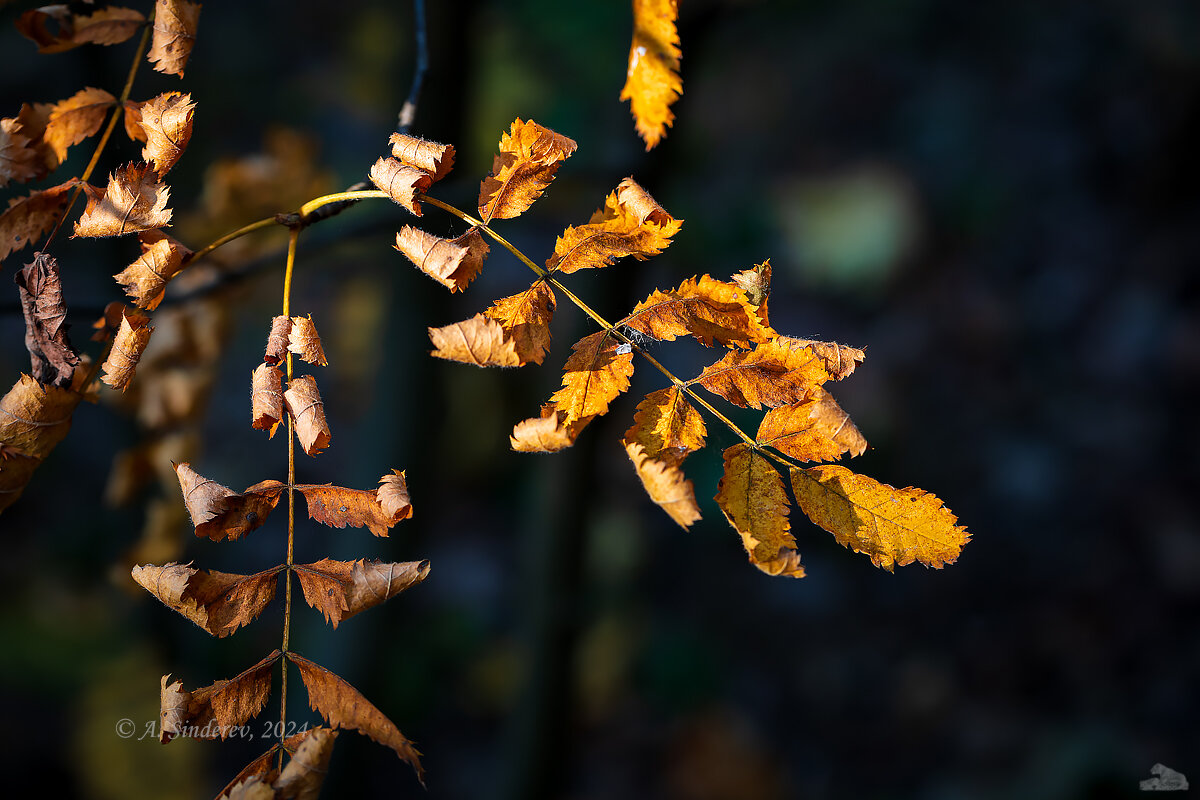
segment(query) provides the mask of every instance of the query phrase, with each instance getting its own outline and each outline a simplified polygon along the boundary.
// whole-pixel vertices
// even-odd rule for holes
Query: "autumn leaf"
[[[572,445],[579,432],[590,418],[568,425],[563,424],[564,413],[558,411],[553,404],[547,404],[543,407],[541,416],[524,420],[516,424],[510,437],[510,445],[513,450],[519,452],[537,452],[546,453],[557,452]]]
[[[53,150],[59,163],[66,160],[68,148],[85,140],[98,132],[109,110],[116,103],[116,99],[106,91],[94,88],[85,88],[71,97],[56,104],[51,108],[48,121],[42,138]]]
[[[323,402],[320,397],[314,376],[300,376],[289,381],[288,387],[284,392],[284,401],[295,427],[295,433],[305,453],[314,457],[330,445],[331,435],[325,418]]]
[[[964,527],[956,525],[957,517],[934,495],[914,487],[898,489],[835,464],[791,470],[792,487],[799,507],[815,524],[832,533],[839,543],[855,551],[869,555],[874,564],[890,571],[897,565],[904,566],[915,561],[936,568],[955,561],[970,536]]]
[[[379,189],[383,191],[395,202],[417,216],[422,216],[422,210],[417,200],[418,196],[423,195],[432,182],[431,176],[422,170],[409,166],[394,158],[381,157],[373,165],[369,173],[369,178]]]
[[[103,192],[85,184],[88,201],[84,213],[75,224],[74,237],[108,237],[160,228],[170,223],[172,212],[166,207],[169,197],[169,189],[159,179],[148,164],[131,163],[111,173],[107,189]]]
[[[46,6],[23,13],[15,24],[18,31],[37,44],[39,53],[53,53],[62,52],[88,43],[104,45],[118,44],[131,38],[145,23],[145,17],[139,12],[132,9],[112,6],[83,15],[72,12],[69,5],[63,4]],[[52,22],[56,27],[58,32],[52,33],[48,26]]]
[[[272,318],[272,324],[264,354],[264,364],[275,365],[284,361],[288,349],[292,320],[289,316],[281,315]]]
[[[739,406],[758,409],[765,405],[772,408],[801,401],[807,397],[810,389],[817,387],[831,378],[825,367],[826,361],[800,340],[778,337],[759,344],[751,351],[730,351],[717,362],[705,368],[694,381],[709,391]]]
[[[0,512],[17,501],[35,470],[66,435],[70,427],[72,413],[82,398],[77,386],[67,389],[41,384],[30,376],[22,374],[16,383],[0,400]],[[81,368],[75,382],[80,382],[84,372]]]
[[[142,152],[142,158],[151,163],[159,176],[164,175],[178,162],[191,137],[195,105],[190,95],[177,92],[166,92],[139,106],[140,122],[146,144]]]
[[[539,279],[523,292],[497,300],[483,314],[498,322],[504,330],[505,336],[512,341],[521,365],[529,363],[542,363],[550,342],[549,326],[556,306],[556,299],[548,283]]]
[[[330,731],[322,727],[315,727],[309,730],[297,733],[278,742],[257,758],[252,761],[230,780],[218,796],[218,800],[260,800],[275,800],[276,794],[272,785],[281,773],[276,767],[278,750],[282,746],[285,752],[295,753],[304,741],[315,731]],[[255,793],[261,788],[266,794]]]
[[[724,450],[724,472],[715,498],[727,520],[741,536],[751,562],[766,574],[800,578],[805,575],[790,527],[788,516],[790,505],[781,476],[764,455],[746,444],[738,444]]]
[[[199,570],[183,564],[169,563],[160,567],[152,564],[135,566],[131,572],[134,580],[168,607],[185,617],[210,634],[219,637],[227,636],[256,619],[275,596],[277,579],[281,566],[251,575],[232,574],[214,571]]]
[[[34,192],[27,196],[10,200],[8,208],[0,215],[0,260],[27,246],[50,230],[65,207],[69,197],[68,191],[78,183],[78,179],[72,178],[64,183]]]
[[[513,367],[522,365],[522,360],[516,349],[516,343],[508,336],[500,323],[481,313],[469,319],[438,328],[428,327],[428,334],[435,349],[430,353],[435,357],[483,367],[488,366]]]
[[[786,455],[801,461],[826,461],[838,459],[843,454],[848,452],[853,456],[861,455],[866,450],[867,442],[858,429],[829,393],[820,387],[811,388],[805,400],[772,409],[764,416],[756,436],[758,443],[771,447]]]
[[[392,150],[392,155],[403,163],[429,174],[433,183],[441,180],[452,168],[455,157],[455,148],[451,145],[445,145],[400,133],[393,133],[389,140]]]
[[[174,465],[196,535],[218,541],[236,539],[262,525],[277,504],[284,485],[275,481],[266,481],[249,488],[240,494],[196,473],[187,462]]]
[[[748,348],[754,343],[768,341],[774,334],[760,320],[741,289],[737,286],[704,275],[699,278],[688,278],[676,289],[665,292],[656,291],[638,305],[622,323],[651,338],[669,341],[683,335],[692,335],[706,346],[712,346],[714,339],[724,345]]]
[[[143,309],[152,310],[158,306],[164,297],[167,284],[185,268],[187,260],[193,253],[175,239],[157,230],[147,230],[138,234],[142,253],[140,257],[114,277],[136,304]]]
[[[170,674],[161,678],[160,723],[160,740],[163,744],[178,736],[203,739],[226,738],[232,729],[245,724],[262,710],[270,693],[273,665],[280,659],[281,651],[277,649],[258,663],[231,679],[220,681],[192,692],[183,689],[181,680],[168,684]]]
[[[462,235],[454,239],[445,239],[406,224],[397,234],[395,248],[401,252],[420,270],[453,292],[463,291],[479,273],[490,249],[476,228],[472,228]]]
[[[282,389],[282,373],[278,368],[270,364],[262,363],[257,367],[252,376],[251,398],[252,402],[252,429],[269,431],[269,439],[273,437],[284,413],[284,403]]]
[[[324,366],[328,364],[319,336],[310,315],[306,317],[292,317],[290,329],[288,335],[288,350],[298,355],[304,361],[310,364]]]
[[[768,304],[771,282],[772,269],[769,259],[751,268],[734,274],[730,279],[745,292],[749,302],[756,310],[759,319],[764,325],[769,327],[768,316]]]
[[[321,727],[316,727],[307,732],[305,737],[294,750],[290,760],[273,783],[274,791],[282,798],[295,798],[295,800],[316,800],[326,776],[333,747],[338,732]]]
[[[148,325],[149,318],[136,313],[123,313],[120,325],[112,344],[108,357],[102,366],[104,371],[103,382],[118,390],[125,391],[133,377],[137,365],[154,329]]]
[[[626,450],[645,489],[652,501],[664,510],[678,524],[685,529],[702,517],[696,501],[692,482],[685,479],[682,472],[677,465],[647,456],[643,446],[636,442],[626,442]]]
[[[127,136],[133,141],[147,142],[147,135],[141,123],[141,108],[144,103],[125,99],[123,106],[122,123]]]
[[[800,346],[806,347],[824,360],[825,368],[832,379],[839,380],[852,374],[858,364],[864,360],[866,354],[863,350],[836,343],[799,339],[790,340]]]
[[[308,604],[321,612],[336,630],[340,622],[362,611],[380,604],[425,579],[430,569],[428,561],[396,563],[382,563],[378,561],[336,561],[326,558],[314,563],[296,565],[295,570]]]
[[[687,399],[684,393],[675,385],[650,393],[639,403],[632,426],[625,434],[624,440],[627,445],[637,443],[643,448],[645,455],[670,465],[677,466],[691,453],[704,447],[707,431],[702,415]]]
[[[493,219],[506,219],[518,216],[530,207],[542,194],[552,181],[558,166],[577,149],[576,142],[530,120],[525,122],[518,118],[513,123],[509,131],[503,134],[499,143],[499,153],[495,156],[491,173],[481,184],[478,204],[480,217],[486,225]]]
[[[627,71],[627,79],[619,99],[631,101],[631,111],[635,119],[637,131],[646,144],[647,152],[657,145],[675,119],[670,107],[682,93],[682,84],[679,74],[681,55],[680,42],[676,27],[678,12],[678,0],[633,0],[634,29]]]
[[[554,253],[546,262],[547,270],[570,274],[583,268],[597,268],[611,265],[615,259],[628,256],[641,260],[660,253],[670,244],[672,237],[681,229],[682,221],[673,219],[631,178],[626,178],[619,187],[606,198],[605,207],[597,211],[588,224],[567,228],[557,240]]]
[[[331,527],[367,527],[372,534],[378,536],[387,536],[390,528],[399,522],[412,516],[412,509],[403,471],[394,471],[380,479],[380,487],[376,490],[357,490],[329,485],[300,485],[295,488],[306,497],[309,516],[313,520]]]
[[[15,275],[26,328],[25,343],[31,358],[33,377],[40,382],[60,387],[70,386],[74,373],[74,369],[81,361],[71,346],[67,333],[69,326],[66,322],[67,309],[63,297],[57,260],[48,254],[37,252],[32,262]]]
[[[629,388],[629,380],[634,370],[632,352],[619,350],[617,341],[605,330],[587,336],[575,343],[572,354],[565,364],[561,388],[551,396],[550,400],[565,416],[562,423],[567,424],[606,413],[612,400]]]
[[[23,125],[15,118],[0,119],[0,188],[12,182],[23,182],[38,178],[40,170],[40,159],[36,150],[30,147],[31,139],[21,133]]]
[[[55,105],[50,103],[23,103],[16,118],[20,125],[20,134],[29,140],[27,147],[36,152],[39,162],[37,178],[44,177],[59,166],[61,162],[50,143],[45,140],[45,132]]]
[[[194,45],[201,5],[183,0],[156,0],[151,47],[147,57],[157,71],[182,77],[187,60]]]
[[[319,712],[333,728],[346,728],[355,729],[377,742],[392,749],[403,760],[411,765],[416,772],[419,780],[424,782],[423,773],[419,758],[420,754],[413,745],[388,718],[347,682],[330,671],[299,655],[289,652],[286,657],[299,668],[302,679],[308,691],[310,708]]]

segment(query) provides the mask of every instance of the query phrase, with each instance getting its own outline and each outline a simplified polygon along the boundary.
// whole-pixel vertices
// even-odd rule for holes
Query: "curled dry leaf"
[[[403,591],[423,581],[429,573],[429,562],[382,563],[378,561],[337,561],[326,558],[311,564],[297,565],[295,569],[307,603],[313,608],[322,612],[325,618],[336,629],[340,622],[362,611],[380,604]]]
[[[411,502],[406,483],[404,471],[393,469],[392,474],[383,476],[379,480],[379,486],[376,491],[376,499],[383,513],[384,518],[388,520],[393,524],[412,515]]]
[[[164,175],[178,162],[191,137],[195,105],[190,95],[177,92],[166,92],[139,106],[140,122],[146,144],[142,152],[142,158],[152,164],[159,176]]]
[[[751,562],[767,574],[799,578],[805,575],[790,527],[788,516],[790,505],[781,476],[769,461],[758,451],[745,444],[738,444],[724,450],[724,471],[715,499],[729,523],[740,534]]]
[[[227,786],[225,790],[218,796],[218,800],[274,800],[277,796],[274,788],[270,783],[257,776],[252,776],[242,780],[236,781]],[[273,756],[275,751],[268,754]]]
[[[301,376],[290,381],[284,393],[285,404],[295,426],[296,435],[305,453],[310,456],[315,456],[329,446],[331,436],[325,417],[323,404],[318,391],[315,378],[311,376]]]
[[[247,800],[257,800],[258,796],[252,791],[248,794],[237,794],[235,790],[242,791],[237,786],[248,787],[252,790],[260,785],[268,791],[263,800],[274,800],[275,792],[271,785],[278,777],[280,773],[276,768],[278,751],[281,745],[285,751],[294,753],[308,736],[316,730],[329,730],[318,727],[295,734],[274,745],[247,765],[229,782],[218,797],[233,800],[240,798]]]
[[[965,528],[956,524],[958,518],[934,495],[914,487],[898,489],[837,465],[825,465],[791,471],[791,483],[799,507],[815,524],[832,533],[839,543],[855,551],[869,555],[874,564],[890,571],[897,565],[904,566],[915,561],[937,568],[955,561],[970,537]]]
[[[657,145],[675,119],[670,107],[682,93],[682,84],[679,74],[681,55],[680,42],[676,27],[678,12],[678,0],[633,0],[634,28],[627,71],[627,79],[619,99],[631,101],[631,109],[638,133],[645,142],[647,152]]]
[[[433,181],[429,174],[419,169],[406,165],[394,158],[382,157],[375,162],[369,173],[370,180],[381,190],[388,194],[391,199],[417,216],[422,216],[422,210],[417,201],[418,196],[424,194]]]
[[[696,502],[692,481],[685,479],[678,466],[647,456],[641,444],[634,442],[626,442],[626,450],[646,491],[654,503],[660,507],[678,524],[685,529],[702,517]]]
[[[10,200],[8,208],[0,215],[0,260],[27,246],[50,230],[64,209],[69,198],[68,191],[79,182],[73,178],[61,184],[35,192],[27,196]]]
[[[139,314],[122,313],[120,325],[112,344],[109,354],[103,365],[104,375],[103,382],[124,392],[132,379],[138,363],[154,329],[149,324],[149,318]]]
[[[218,541],[236,539],[262,525],[277,504],[284,485],[276,481],[265,481],[249,488],[243,493],[239,494],[195,472],[187,462],[174,465],[196,535]]]
[[[293,798],[297,800],[317,800],[326,775],[334,743],[339,732],[321,727],[317,727],[306,732],[305,737],[294,750],[290,760],[273,783],[274,790],[281,798]]]
[[[771,266],[769,259],[751,268],[735,274],[730,279],[746,293],[747,299],[756,310],[759,318],[764,326],[769,326],[768,317],[768,303],[771,281]]]
[[[166,207],[169,197],[169,188],[161,182],[148,164],[131,164],[112,172],[105,192],[101,192],[93,186],[85,185],[88,202],[84,212],[74,226],[74,237],[108,237],[156,229],[169,224],[173,212]]]
[[[308,691],[310,707],[320,713],[332,727],[355,729],[377,742],[392,749],[403,760],[411,765],[423,784],[423,770],[419,758],[420,754],[413,745],[386,716],[352,686],[337,675],[309,660],[294,653],[288,653],[287,658],[299,668],[302,679]]]
[[[656,291],[638,305],[622,323],[651,338],[668,341],[683,335],[691,335],[710,348],[715,340],[726,346],[748,348],[754,343],[768,341],[775,333],[764,325],[738,286],[703,275],[699,278],[689,278],[676,289],[667,292]]]
[[[21,132],[23,127],[17,118],[0,118],[0,189],[12,182],[23,182],[40,177],[41,160],[37,151],[30,146],[32,140]]]
[[[263,360],[266,364],[275,365],[285,360],[288,347],[292,321],[290,317],[285,315],[280,315],[273,318]]]
[[[395,248],[401,252],[420,270],[453,292],[462,291],[479,274],[489,249],[475,227],[456,239],[444,239],[406,224],[397,234]]]
[[[288,350],[299,355],[302,360],[313,365],[327,366],[328,362],[322,347],[321,341],[310,315],[306,317],[292,317],[288,338]]]
[[[491,173],[481,184],[478,204],[480,217],[485,224],[494,219],[515,218],[529,208],[542,194],[552,181],[558,166],[577,149],[576,142],[532,121],[524,122],[518,118],[501,138],[499,144],[499,153],[495,156]]]
[[[31,358],[33,377],[43,383],[64,387],[71,384],[75,368],[81,361],[71,346],[67,333],[69,326],[66,322],[67,309],[63,298],[58,265],[56,259],[45,253],[38,252],[31,263],[27,264],[15,277],[26,326],[25,343]]]
[[[611,265],[615,259],[628,256],[641,260],[661,253],[671,242],[672,237],[681,229],[682,221],[673,219],[631,178],[626,178],[617,189],[606,198],[605,207],[597,211],[586,225],[567,228],[557,240],[554,253],[546,262],[547,270],[569,273],[586,268],[597,268]]]
[[[543,407],[541,416],[524,420],[516,424],[510,437],[510,445],[513,450],[519,452],[541,452],[545,453],[556,452],[571,446],[574,442],[579,430],[590,420],[584,420],[583,424],[567,425],[562,424],[563,414],[559,412],[553,404],[547,404]]]
[[[604,330],[587,336],[575,343],[572,354],[565,363],[562,387],[551,396],[550,402],[565,415],[563,423],[567,424],[605,414],[612,400],[629,388],[629,380],[634,371],[633,354],[619,349],[617,341]]]
[[[151,47],[147,56],[155,71],[182,76],[187,60],[194,45],[201,5],[183,0],[156,0]]]
[[[270,693],[273,667],[282,654],[278,649],[253,666],[231,679],[218,681],[211,685],[191,692],[183,689],[181,680],[168,684],[170,676],[166,675],[161,678],[160,712],[160,741],[164,744],[177,736],[202,739],[227,738],[232,729],[245,724],[262,710]]]
[[[114,277],[136,304],[143,309],[152,310],[158,306],[164,297],[167,284],[184,269],[186,259],[191,256],[191,251],[175,239],[157,230],[149,230],[138,234],[142,252],[139,258]]]
[[[799,339],[790,339],[795,346],[806,347],[824,360],[825,368],[832,379],[839,380],[852,374],[858,364],[864,360],[866,354],[863,350],[836,343]]]
[[[37,44],[39,53],[54,53],[61,52],[86,44],[114,45],[129,40],[145,23],[145,16],[133,9],[112,6],[83,15],[72,12],[69,5],[47,5],[25,12],[14,23],[19,32]],[[51,23],[55,25],[57,32],[52,32],[49,27]]]
[[[0,401],[0,512],[18,499],[36,468],[66,435],[70,427],[72,413],[82,398],[82,394],[76,390],[44,385],[24,373]],[[75,382],[80,383],[83,376],[82,368]]]
[[[269,431],[269,439],[273,437],[284,413],[284,402],[282,388],[282,372],[275,366],[264,363],[258,366],[252,375],[252,429]]]
[[[300,485],[295,488],[305,496],[310,518],[322,524],[335,528],[354,527],[366,527],[375,536],[387,536],[390,528],[399,522],[412,516],[412,509],[403,472],[394,470],[392,475],[385,476],[380,480],[381,486],[376,490],[357,490],[329,485]]]
[[[428,328],[428,333],[435,350],[430,354],[435,357],[483,367],[489,366],[512,367],[519,366],[523,363],[513,340],[509,338],[500,323],[482,313],[469,319],[438,328]]]
[[[185,617],[215,637],[227,636],[256,619],[275,596],[280,566],[252,575],[233,574],[199,570],[183,564],[169,563],[160,567],[152,564],[136,566],[131,570],[134,580],[168,607]]]
[[[814,387],[804,401],[774,408],[763,417],[756,438],[760,444],[772,447],[784,454],[801,461],[826,461],[838,459],[844,453],[848,452],[853,456],[861,455],[866,450],[867,442],[858,429],[829,393],[820,387]]]
[[[392,150],[392,155],[402,163],[428,173],[434,182],[441,180],[452,168],[455,157],[454,146],[441,144],[400,133],[393,133],[389,140]]]
[[[115,105],[116,99],[106,91],[90,87],[82,90],[71,97],[56,104],[51,108],[46,127],[42,138],[53,150],[59,163],[65,161],[69,147],[81,142],[98,132],[110,108]]]

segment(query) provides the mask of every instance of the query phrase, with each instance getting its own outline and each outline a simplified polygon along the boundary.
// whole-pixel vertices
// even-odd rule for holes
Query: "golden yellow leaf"
[[[597,211],[587,225],[568,227],[557,240],[554,253],[546,262],[547,270],[570,274],[583,268],[597,268],[611,265],[615,259],[628,256],[641,260],[660,253],[670,244],[672,237],[681,229],[682,221],[673,219],[630,178],[626,178],[619,187],[606,198],[605,207]],[[623,199],[640,202],[624,203]]]
[[[683,392],[675,385],[650,393],[639,403],[632,426],[625,434],[625,444],[639,443],[647,456],[670,465],[677,466],[692,452],[703,448],[705,444],[706,428],[702,415],[690,403]]]
[[[798,345],[807,347],[824,360],[826,370],[832,379],[839,380],[852,374],[858,364],[864,360],[866,354],[863,350],[836,343],[799,339],[793,339]]]
[[[138,235],[142,252],[139,258],[114,277],[139,307],[149,310],[156,308],[164,297],[167,284],[185,268],[185,259],[191,256],[191,251],[175,239],[157,230],[147,230]]]
[[[88,202],[84,212],[74,227],[74,237],[108,237],[160,228],[169,224],[173,212],[166,207],[169,197],[169,188],[163,184],[148,164],[131,163],[111,173],[107,188],[104,192],[85,184]]]
[[[380,604],[403,591],[423,581],[429,573],[429,562],[382,563],[378,561],[337,561],[326,558],[314,563],[296,565],[295,570],[303,591],[306,602],[313,608],[322,612],[325,618],[336,629],[340,622],[362,611]]]
[[[169,563],[160,567],[152,564],[135,566],[132,570],[134,580],[168,607],[190,620],[210,634],[219,637],[227,636],[256,619],[275,596],[280,566],[252,575],[233,574],[199,570],[183,564]]]
[[[790,505],[781,476],[768,459],[749,445],[738,444],[724,450],[724,472],[715,498],[725,517],[740,535],[751,562],[766,574],[800,578],[805,575],[788,519]]]
[[[541,196],[552,180],[559,165],[577,149],[576,142],[532,121],[524,122],[518,118],[501,138],[499,144],[499,153],[495,156],[491,173],[481,184],[478,204],[480,217],[486,225],[493,219],[515,218],[526,210]]]
[[[483,314],[477,314],[472,318],[438,328],[428,327],[428,334],[435,350],[430,353],[435,357],[483,367],[488,366],[515,367],[523,363],[517,351],[515,342],[509,338],[500,323]]]
[[[429,173],[434,183],[443,178],[452,168],[455,158],[455,148],[451,145],[445,145],[400,133],[393,133],[389,140],[392,150],[392,155],[403,163]]]
[[[629,380],[634,370],[632,352],[624,352],[618,348],[618,342],[605,331],[600,331],[580,339],[573,347],[573,352],[565,364],[561,388],[551,396],[550,402],[565,414],[563,425],[605,414],[612,400],[629,388]]]
[[[693,382],[739,406],[758,409],[763,406],[774,407],[802,401],[811,389],[819,386],[831,378],[825,367],[825,360],[799,341],[784,336],[758,344],[752,351],[731,351],[717,362],[705,368]]]
[[[54,150],[58,163],[64,161],[69,147],[83,141],[98,132],[110,108],[115,105],[116,99],[106,91],[90,87],[82,90],[71,97],[56,104],[51,109],[45,131],[42,138]]]
[[[873,563],[889,571],[916,561],[937,568],[955,561],[970,537],[965,528],[957,525],[957,517],[934,495],[914,487],[898,489],[835,464],[791,470],[791,483],[799,507],[815,524],[832,533],[839,543],[855,551],[869,555]]]
[[[479,273],[490,249],[476,228],[472,228],[462,235],[454,239],[445,239],[406,224],[397,234],[395,248],[404,254],[416,267],[453,292],[463,291]]]
[[[78,183],[78,179],[73,178],[64,183],[35,192],[25,197],[11,199],[8,207],[0,216],[0,261],[29,245],[52,228],[65,207],[69,196],[68,191]]]
[[[564,425],[562,421],[564,414],[558,411],[553,404],[544,405],[541,416],[524,420],[516,424],[510,439],[510,445],[513,450],[519,452],[540,452],[544,453],[557,452],[572,445],[578,432],[591,419],[588,418],[572,425]]]
[[[131,38],[145,23],[145,17],[139,12],[132,9],[113,6],[95,11],[87,15],[73,13],[67,4],[46,6],[23,13],[16,22],[17,31],[37,44],[39,53],[54,53],[61,52],[89,43],[104,45],[118,44]],[[57,27],[57,33],[51,32],[47,24],[52,21]]]
[[[675,119],[670,107],[682,93],[682,84],[679,74],[681,53],[676,25],[678,13],[678,0],[633,0],[634,28],[627,71],[627,79],[619,99],[631,101],[631,109],[639,135],[646,143],[647,152],[657,145]]]
[[[275,481],[264,481],[239,494],[195,472],[186,461],[175,465],[185,503],[197,535],[217,541],[236,539],[262,525],[278,502],[283,485]]]
[[[183,0],[156,0],[151,47],[147,57],[155,70],[163,73],[183,76],[185,66],[195,42],[201,5]]]
[[[284,403],[282,391],[282,372],[274,365],[263,363],[258,365],[252,376],[251,398],[252,402],[252,428],[258,430],[267,430],[271,439],[284,415]]]
[[[288,383],[288,387],[284,392],[285,404],[294,424],[296,436],[306,454],[314,457],[330,445],[331,434],[326,421],[323,402],[320,397],[315,378],[307,375],[294,378]]]
[[[854,424],[829,393],[820,387],[810,389],[806,400],[772,409],[764,416],[756,436],[759,444],[772,447],[784,454],[801,461],[826,461],[838,459],[844,453],[848,452],[853,456],[862,455],[868,443]]]
[[[149,323],[149,318],[135,313],[122,313],[120,326],[113,341],[108,357],[102,366],[104,371],[103,382],[124,392],[132,379],[138,363],[154,329]]]
[[[626,450],[647,493],[655,504],[662,508],[677,523],[685,529],[702,517],[696,502],[692,481],[685,479],[679,467],[675,464],[649,457],[640,443],[627,441]]]
[[[542,363],[551,338],[549,327],[556,305],[554,293],[545,280],[537,280],[524,292],[497,300],[483,314],[501,324],[507,338],[512,340],[521,365],[529,363]]]
[[[253,666],[231,679],[218,681],[211,685],[191,692],[183,689],[181,680],[168,684],[170,675],[161,678],[160,724],[160,742],[165,743],[178,736],[200,739],[227,738],[233,729],[246,723],[262,710],[270,693],[272,668],[282,653],[277,649]]]
[[[387,536],[390,528],[399,522],[413,515],[403,471],[394,471],[380,479],[381,486],[376,490],[357,490],[331,485],[299,485],[295,488],[305,496],[310,518],[319,523],[335,528],[354,527],[365,527],[376,536]]]
[[[670,341],[681,335],[692,335],[708,347],[716,340],[727,346],[750,347],[753,343],[767,341],[775,334],[764,326],[739,286],[703,275],[699,278],[689,278],[674,291],[656,291],[638,305],[622,322],[638,332],[655,339]]]
[[[419,169],[409,166],[394,158],[381,157],[372,166],[369,177],[376,187],[388,194],[391,199],[417,216],[422,216],[422,210],[417,200],[418,196],[424,194],[432,182],[432,176]]]
[[[146,142],[141,158],[152,163],[159,176],[163,175],[175,165],[186,148],[191,136],[195,106],[190,95],[177,92],[166,92],[139,106],[140,122]]]

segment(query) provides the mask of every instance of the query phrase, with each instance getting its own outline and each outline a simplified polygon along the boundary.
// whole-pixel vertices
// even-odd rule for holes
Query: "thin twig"
[[[292,416],[288,413],[288,526],[285,583],[285,614],[281,649],[285,657],[281,659],[280,747],[279,764],[282,770],[283,744],[286,738],[287,668],[287,656],[289,652],[292,597],[292,570],[294,563],[295,491],[295,434]],[[300,228],[296,227],[290,231],[283,290],[282,312],[285,317],[290,315],[290,297],[297,244]],[[292,353],[289,349],[286,353],[286,376],[290,385],[293,375],[293,362]]]
[[[426,17],[424,0],[414,0],[414,21],[416,48],[416,64],[409,94],[398,116],[397,132],[405,134],[409,132],[415,121],[415,117],[425,76],[428,70],[428,58],[426,36]]]

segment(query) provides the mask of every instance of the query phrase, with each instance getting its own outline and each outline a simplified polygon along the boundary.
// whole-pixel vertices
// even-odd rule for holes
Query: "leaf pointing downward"
[[[652,149],[666,133],[666,128],[672,125],[674,117],[669,108],[682,93],[682,84],[679,74],[681,53],[676,25],[678,13],[678,0],[633,0],[634,29],[627,71],[627,79],[620,96],[619,100],[631,99],[631,109],[639,134],[646,143],[646,151]]]
[[[773,409],[764,416],[756,437],[760,444],[770,446],[791,457],[803,461],[822,461],[835,460],[848,451],[853,456],[861,455],[868,444],[846,412],[841,409],[831,395],[819,386],[809,390],[809,398],[803,401]]]
[[[25,343],[31,359],[33,377],[43,383],[65,388],[71,384],[76,366],[81,362],[67,337],[67,309],[63,296],[58,264],[55,258],[45,253],[39,252],[34,254],[34,260],[14,276],[17,285],[26,327]]]
[[[185,66],[195,42],[201,5],[183,0],[156,0],[154,16],[152,45],[147,57],[156,71],[183,76]]]
[[[549,398],[558,409],[566,414],[562,424],[567,424],[606,413],[612,400],[629,388],[629,380],[634,370],[632,352],[621,352],[616,341],[605,331],[599,331],[576,342],[571,355],[564,366],[563,386]]]
[[[790,505],[779,473],[762,454],[745,444],[738,444],[724,450],[724,473],[715,499],[729,522],[740,535],[751,562],[768,574],[799,578],[805,575],[790,527],[788,517]]]
[[[640,443],[630,442],[626,444],[626,450],[645,489],[653,502],[662,508],[676,522],[685,529],[702,517],[696,501],[692,482],[685,479],[682,472],[677,466],[667,462],[648,457]]]

